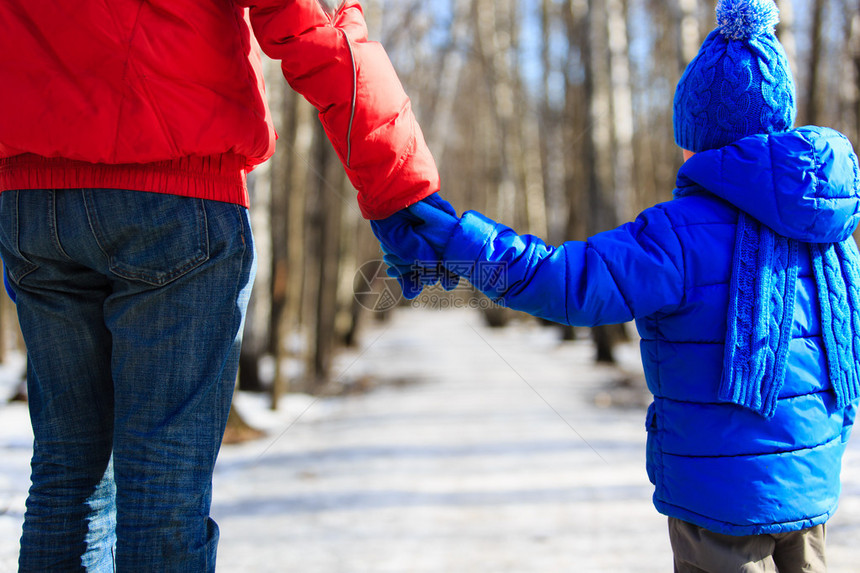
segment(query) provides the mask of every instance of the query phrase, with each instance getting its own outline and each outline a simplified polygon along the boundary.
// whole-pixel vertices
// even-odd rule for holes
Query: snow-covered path
[[[279,412],[269,412],[260,397],[241,395],[237,407],[251,423],[268,431],[267,437],[252,443],[224,447],[216,470],[213,515],[220,526],[219,571],[259,573],[299,571],[303,573],[666,572],[672,569],[665,519],[650,504],[651,487],[644,470],[644,411],[595,408],[594,397],[618,371],[593,366],[588,342],[559,343],[556,331],[530,322],[496,330],[485,328],[477,312],[401,309],[386,323],[369,325],[363,334],[361,349],[342,354],[335,370],[345,381],[370,376],[397,382],[363,395],[318,399],[293,395]],[[0,571],[13,571],[27,481],[28,433],[24,408],[13,404],[0,406]],[[860,530],[860,446],[855,436],[845,462],[843,502],[828,531],[831,573],[857,572],[860,553],[855,540]],[[630,348],[625,359],[635,364],[635,349]]]

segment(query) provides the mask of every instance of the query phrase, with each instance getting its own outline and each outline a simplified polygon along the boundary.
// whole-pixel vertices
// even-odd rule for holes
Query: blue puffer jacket
[[[445,248],[444,259],[490,297],[510,307],[573,326],[637,321],[646,378],[655,399],[647,414],[647,467],[655,487],[654,504],[660,512],[724,534],[743,535],[799,530],[825,522],[835,510],[839,498],[841,458],[854,421],[856,401],[840,408],[828,373],[818,288],[812,266],[814,243],[846,242],[850,257],[857,257],[856,245],[848,239],[858,223],[860,184],[856,157],[845,136],[824,128],[802,128],[782,134],[745,138],[726,148],[699,153],[681,167],[674,200],[647,209],[633,222],[594,236],[586,242],[567,242],[556,249],[529,235],[521,236],[475,212],[465,213]],[[801,241],[797,256],[798,274],[783,385],[771,417],[720,399],[736,233],[743,212],[782,236]]]

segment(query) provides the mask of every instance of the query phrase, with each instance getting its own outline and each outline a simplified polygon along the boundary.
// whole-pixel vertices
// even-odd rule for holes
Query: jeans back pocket
[[[120,277],[159,286],[169,283],[208,260],[209,254],[207,218],[202,199],[155,193],[106,189],[87,189],[84,195],[89,223],[100,248],[107,258],[110,271]]]
[[[7,190],[0,194],[0,256],[2,256],[6,274],[12,283],[16,284],[26,275],[37,269],[38,265],[26,257],[21,251],[19,233],[19,190]]]

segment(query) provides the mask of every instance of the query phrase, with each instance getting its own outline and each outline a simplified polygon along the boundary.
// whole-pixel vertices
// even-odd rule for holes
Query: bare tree
[[[513,223],[516,211],[516,185],[514,172],[517,146],[514,121],[518,102],[514,83],[513,54],[515,37],[511,29],[515,18],[513,0],[473,0],[472,13],[475,26],[475,45],[482,68],[482,76],[487,84],[490,97],[490,110],[498,136],[494,141],[498,146],[497,154],[499,161],[496,171],[498,176],[495,213],[501,219]]]
[[[695,56],[699,50],[699,46],[702,41],[700,29],[700,20],[698,16],[698,2],[695,0],[677,0],[678,18],[680,23],[679,26],[678,42],[679,70],[683,70],[686,66]],[[671,24],[669,20],[665,20],[664,25],[671,30]]]
[[[855,146],[860,145],[860,2],[857,3],[851,12],[851,23],[850,44],[852,47],[852,54],[854,74],[853,76],[854,92],[854,100],[855,126],[853,135]]]
[[[812,9],[812,23],[810,31],[810,40],[809,59],[807,67],[806,102],[804,117],[804,123],[815,124],[819,122],[820,111],[822,104],[821,75],[822,63],[822,56],[824,52],[824,22],[825,0],[813,0]]]
[[[310,163],[309,159],[315,119],[312,107],[295,93],[286,93],[282,103],[282,122],[279,141],[279,150],[275,157],[280,166],[273,170],[277,190],[273,197],[272,216],[281,219],[272,223],[273,262],[272,317],[270,351],[274,357],[274,375],[272,387],[272,409],[277,408],[280,396],[291,388],[284,367],[288,359],[298,351],[292,341],[303,329],[302,303],[306,259],[304,245],[305,205],[309,183]]]
[[[246,318],[240,359],[239,380],[239,389],[251,391],[265,391],[264,383],[259,374],[260,358],[268,352],[270,317],[272,313],[271,280],[272,243],[271,224],[273,219],[270,215],[273,190],[271,177],[276,161],[270,161],[261,165],[248,176],[248,184],[251,203],[250,217],[255,240],[255,247],[259,263]],[[274,79],[269,82],[269,97],[279,99],[283,89],[283,82],[275,80],[281,69],[272,60],[266,59],[264,63],[265,75]]]
[[[586,71],[586,61],[590,54],[588,38],[588,4],[583,0],[565,0],[563,15],[567,38],[567,60],[564,64],[565,90],[565,97],[561,123],[563,127],[563,146],[567,152],[564,157],[565,187],[569,205],[566,237],[570,239],[583,239],[588,235],[587,216],[588,203],[586,190],[589,182],[588,170],[591,162],[592,142],[590,135],[591,122],[590,109],[589,77]]]
[[[838,116],[846,120],[840,126],[857,145],[860,137],[860,0],[842,0],[844,10],[851,16],[844,19],[844,35],[845,41],[841,43],[842,48],[838,59],[840,67],[840,71],[838,75],[843,81],[839,82],[840,103]]]
[[[566,77],[564,60],[553,55],[553,45],[565,37],[566,25],[562,17],[564,5],[550,0],[542,0],[540,12],[541,42],[540,46],[542,78],[537,124],[539,129],[537,148],[540,154],[541,176],[543,182],[546,219],[546,237],[552,243],[558,243],[566,239],[567,214],[569,207],[564,185],[565,173],[565,164],[569,159],[564,140],[564,101],[560,96],[564,89],[559,80]]]
[[[780,41],[784,48],[789,61],[789,65],[793,71],[799,69],[797,58],[797,45],[795,29],[796,23],[793,0],[778,0],[777,3],[780,13],[780,24],[778,30],[778,34]]]
[[[634,124],[630,65],[627,24],[628,8],[626,0],[607,0],[607,35],[610,58],[610,77],[612,113],[611,122],[613,133],[612,161],[615,217],[618,222],[630,219],[633,215],[634,204],[633,181],[633,128]]]
[[[608,4],[601,0],[590,0],[588,4],[587,25],[589,31],[586,58],[586,94],[589,104],[590,134],[588,151],[589,155],[588,207],[589,217],[587,226],[589,235],[617,226],[621,221],[620,211],[628,206],[618,204],[615,156],[616,150],[613,139],[616,130],[613,109],[613,58],[611,42],[613,40],[626,47],[626,42],[614,37],[626,33],[626,28],[621,25],[621,30],[613,33]],[[608,325],[591,328],[592,338],[596,347],[596,360],[602,362],[615,362],[614,345],[624,337],[623,325]],[[629,185],[625,192],[629,195]]]

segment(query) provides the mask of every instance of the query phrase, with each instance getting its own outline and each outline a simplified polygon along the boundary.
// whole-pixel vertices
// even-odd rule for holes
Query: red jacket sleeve
[[[315,0],[235,0],[249,8],[252,27],[263,51],[270,57],[281,61],[283,73],[291,86],[317,108],[324,128],[358,194],[358,202],[364,216],[369,219],[381,219],[439,190],[439,176],[435,163],[411,108],[411,104],[386,53],[380,44],[368,41],[363,12],[357,0],[347,0],[334,17],[330,17]]]

